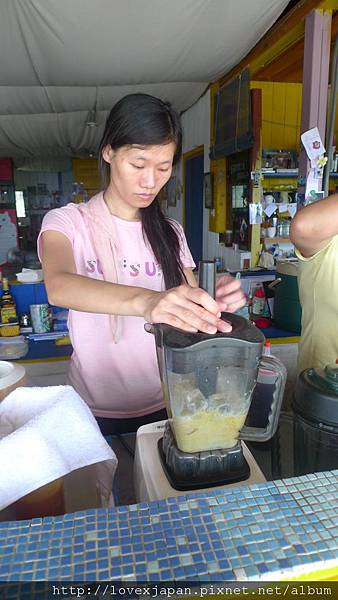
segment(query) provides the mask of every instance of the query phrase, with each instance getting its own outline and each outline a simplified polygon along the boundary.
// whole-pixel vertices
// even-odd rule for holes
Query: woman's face
[[[142,146],[136,145],[126,146],[114,151],[108,145],[103,151],[103,158],[110,164],[111,178],[110,176],[109,196],[114,208],[130,209],[130,213],[138,214],[139,209],[149,206],[161,189],[168,181],[172,172],[172,166],[175,149],[175,143],[171,142],[163,145]]]

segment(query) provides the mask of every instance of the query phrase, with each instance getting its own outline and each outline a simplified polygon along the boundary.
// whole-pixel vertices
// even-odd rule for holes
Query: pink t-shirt
[[[68,328],[73,349],[68,377],[68,381],[88,404],[96,416],[116,418],[138,417],[159,410],[164,407],[155,348],[154,336],[144,330],[145,319],[134,316],[119,316],[119,338],[117,344],[112,340],[109,315],[69,310]],[[117,256],[117,275],[118,283],[160,291],[165,289],[162,271],[151,250],[144,242],[141,223],[128,221],[109,215],[115,221]],[[72,203],[62,208],[52,210],[44,217],[38,241],[38,251],[41,258],[41,234],[48,230],[58,231],[67,237],[72,245],[77,274],[93,278],[103,280],[100,264],[92,245],[89,233],[78,205]],[[181,246],[181,259],[184,267],[194,267],[195,265],[187,245],[182,226],[175,222],[180,234]]]

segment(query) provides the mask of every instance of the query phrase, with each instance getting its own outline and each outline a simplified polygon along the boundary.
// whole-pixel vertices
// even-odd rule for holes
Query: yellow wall
[[[74,179],[78,184],[83,183],[84,187],[87,192],[89,197],[95,195],[101,188],[100,176],[98,166],[98,161],[95,159],[74,159],[72,162],[72,168]],[[77,200],[82,201],[84,198],[80,198]]]
[[[302,89],[302,84],[294,83],[286,83],[251,81],[251,89],[262,89],[262,149],[292,149],[299,152],[300,148]],[[297,189],[297,178],[269,179],[267,175],[263,181],[263,187],[270,190],[277,189],[279,185],[289,186],[290,189]],[[335,129],[336,143],[338,143],[338,109],[336,113]],[[337,183],[336,179],[330,178],[329,186],[331,191],[334,191]]]
[[[300,146],[300,129],[301,119],[302,85],[295,83],[283,83],[251,81],[251,89],[262,89],[262,148],[269,149],[295,149],[298,153]],[[215,161],[211,161],[210,169],[214,176],[214,201],[215,211],[210,211],[209,224],[209,230],[222,233],[226,227],[227,190],[226,167],[226,159]],[[214,102],[214,97],[220,85],[214,83],[211,87],[211,109],[210,113],[211,125],[211,131],[210,146],[214,144],[214,116],[213,112]]]
[[[302,84],[294,83],[283,83],[252,81],[251,88],[262,89],[262,148],[269,149],[294,149],[299,151],[300,143],[301,110],[302,96]]]
[[[226,159],[210,160],[210,172],[212,173],[213,181],[213,197],[214,209],[209,212],[209,230],[214,232],[223,233],[226,229],[226,219],[227,197],[227,170],[226,172],[227,163]]]

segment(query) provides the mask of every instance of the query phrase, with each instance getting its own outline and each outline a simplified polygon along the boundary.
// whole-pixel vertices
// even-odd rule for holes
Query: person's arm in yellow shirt
[[[290,238],[295,247],[307,258],[312,256],[325,247],[334,236],[338,234],[338,194],[333,195],[309,205],[299,210],[291,223]]]

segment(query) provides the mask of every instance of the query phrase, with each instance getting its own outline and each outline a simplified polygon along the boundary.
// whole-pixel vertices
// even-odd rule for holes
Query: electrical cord
[[[116,473],[114,474],[112,485],[112,493],[114,501],[114,506],[119,506],[120,502],[119,501],[117,486],[117,480]],[[105,435],[104,437],[106,441],[112,449],[112,447],[113,435]]]

